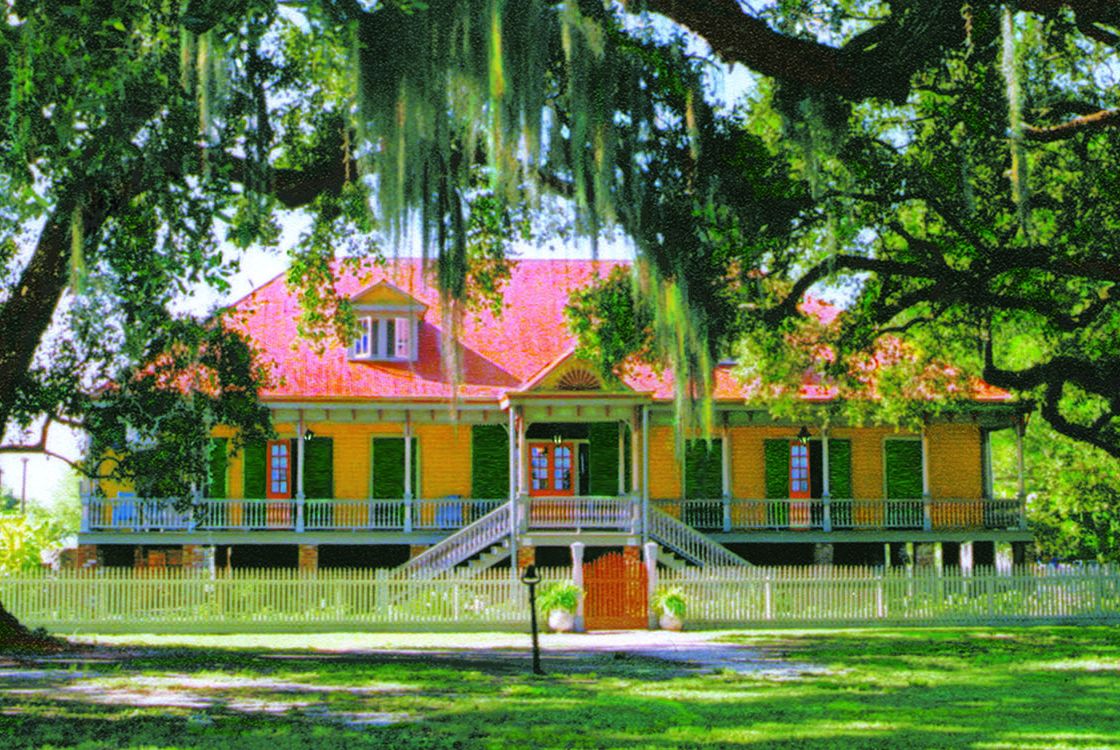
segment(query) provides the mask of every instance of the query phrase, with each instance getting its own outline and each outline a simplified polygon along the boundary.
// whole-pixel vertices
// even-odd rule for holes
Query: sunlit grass
[[[308,652],[306,641],[277,650],[275,638],[155,646],[153,638],[114,652],[117,658],[86,663],[0,663],[0,746],[15,748],[269,748],[602,748],[885,748],[889,747],[986,748],[1120,748],[1120,633],[1108,628],[1038,628],[1017,630],[971,629],[773,632],[726,634],[720,637],[791,669],[780,672],[699,671],[677,663],[609,653],[549,655],[544,678],[528,675],[523,640],[471,635],[471,645],[487,645],[496,651],[401,654],[399,648],[419,648],[414,636],[334,638],[324,653]],[[521,652],[500,650],[517,644]]]

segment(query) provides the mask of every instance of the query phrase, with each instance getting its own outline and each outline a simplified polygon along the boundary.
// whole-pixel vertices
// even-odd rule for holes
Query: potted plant
[[[683,621],[687,607],[685,594],[680,587],[662,587],[656,591],[653,602],[654,609],[659,615],[659,625],[661,629],[673,631],[682,631]]]
[[[569,581],[549,584],[543,588],[538,597],[538,601],[541,611],[547,613],[549,628],[554,632],[569,632],[574,628],[575,616],[582,590]]]

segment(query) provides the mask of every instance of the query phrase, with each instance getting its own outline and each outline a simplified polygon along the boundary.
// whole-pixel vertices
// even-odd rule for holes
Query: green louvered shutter
[[[260,499],[266,497],[266,456],[267,450],[265,442],[254,442],[244,446],[244,498],[249,499]]]
[[[500,425],[474,425],[472,429],[471,478],[471,488],[472,498],[495,499],[507,497],[509,493],[509,442],[507,429]]]
[[[686,446],[685,457],[685,487],[687,499],[715,499],[722,498],[722,439],[714,439],[709,442],[704,440],[689,441]]]
[[[846,439],[830,439],[828,443],[829,447],[829,475],[830,497],[840,499],[850,499],[852,495],[851,456],[851,441]]]
[[[624,460],[624,486],[631,490],[634,486],[632,475],[632,443],[632,435],[629,425],[625,425]]]
[[[399,499],[404,497],[404,438],[373,438],[372,473],[372,498],[377,499]],[[419,496],[418,469],[418,443],[416,438],[412,438],[412,493],[414,497]]]
[[[917,440],[888,440],[885,444],[885,467],[887,499],[920,499],[922,495],[922,449],[921,442]]]
[[[223,499],[227,498],[228,442],[227,438],[211,438],[209,442],[208,469],[208,480],[204,496],[208,498]]]
[[[329,499],[334,497],[333,480],[333,439],[326,437],[314,437],[304,442],[304,497],[314,499]]]
[[[600,496],[613,496],[618,494],[618,445],[619,425],[615,423],[593,423],[588,425],[589,437],[590,481],[590,494]]]
[[[789,498],[789,440],[766,440],[764,445],[765,457],[765,482],[767,498]]]

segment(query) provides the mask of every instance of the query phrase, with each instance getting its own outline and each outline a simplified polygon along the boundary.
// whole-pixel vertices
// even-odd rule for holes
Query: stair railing
[[[694,564],[702,566],[724,566],[751,567],[748,562],[690,526],[654,507],[649,508],[649,533],[652,538]]]
[[[451,535],[396,569],[397,574],[403,577],[418,579],[432,578],[450,570],[460,563],[499,542],[510,530],[510,504],[504,504],[481,518]]]

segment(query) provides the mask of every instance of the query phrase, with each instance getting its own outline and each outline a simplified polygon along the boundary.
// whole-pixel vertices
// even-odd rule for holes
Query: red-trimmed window
[[[530,494],[537,496],[565,496],[574,494],[574,477],[575,451],[572,443],[535,443],[530,445],[530,475],[531,479]]]
[[[291,467],[290,442],[286,440],[279,441],[269,441],[267,445],[268,455],[268,475],[267,498],[291,498]]]
[[[810,474],[809,445],[800,441],[790,442],[789,479],[789,497],[797,499],[810,498]]]

